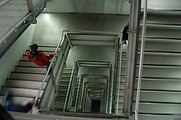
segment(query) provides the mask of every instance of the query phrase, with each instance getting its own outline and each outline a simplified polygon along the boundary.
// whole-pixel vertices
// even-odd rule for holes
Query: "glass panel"
[[[12,28],[22,17],[28,13],[28,9],[26,0],[12,0],[8,2],[7,3],[0,7],[0,36],[2,36],[6,32]],[[4,0],[0,0],[1,3]]]

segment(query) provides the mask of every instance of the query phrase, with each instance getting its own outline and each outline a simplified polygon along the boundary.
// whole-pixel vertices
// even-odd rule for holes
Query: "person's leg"
[[[50,65],[50,63],[49,61],[46,67],[47,72]]]
[[[7,112],[9,111],[6,111],[1,105],[0,107],[0,119],[3,120],[16,120]]]
[[[46,67],[46,71],[48,71],[51,61],[50,63],[49,61]],[[49,73],[53,72],[52,71],[52,68],[51,66]]]

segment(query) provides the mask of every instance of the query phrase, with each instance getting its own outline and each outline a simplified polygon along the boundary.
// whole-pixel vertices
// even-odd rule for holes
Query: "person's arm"
[[[42,52],[40,53],[43,59],[47,61],[51,60],[53,58],[54,54],[51,54],[47,56],[48,55],[46,55]]]
[[[29,50],[26,55],[26,59],[29,61],[31,61],[31,57],[30,52]]]

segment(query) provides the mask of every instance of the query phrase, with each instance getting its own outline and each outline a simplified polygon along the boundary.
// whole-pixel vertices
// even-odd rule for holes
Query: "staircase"
[[[181,114],[181,77],[180,73],[181,69],[181,46],[180,48],[181,40],[181,20],[180,22],[181,14],[177,11],[170,11],[148,10],[147,30],[146,35],[144,58],[143,67],[142,81],[141,92],[141,96],[139,106],[139,116],[140,120],[173,120],[177,114]],[[137,87],[135,85],[135,94]]]
[[[122,49],[121,69],[120,78],[120,84],[118,80],[119,79],[119,75],[118,73],[117,80],[117,89],[116,94],[117,92],[116,97],[116,103],[115,110],[117,113],[115,114],[119,115],[122,115],[123,113],[123,108],[124,96],[124,92],[125,88],[124,90],[125,84],[126,75],[125,77],[126,73],[126,69],[127,55],[127,45],[123,45],[121,49]],[[120,68],[120,51],[119,53],[119,60],[118,62]],[[118,111],[116,111],[116,109],[118,109]],[[118,105],[118,108],[116,108],[117,107]],[[119,93],[119,95],[117,94]],[[119,89],[119,92],[118,91]],[[118,97],[120,98],[117,98]]]
[[[45,76],[46,72],[46,68],[37,66],[33,63],[26,60],[26,55],[23,55],[22,59],[20,60],[18,65],[16,65],[14,71],[12,71],[10,76],[11,77],[7,78],[6,82],[2,88],[0,92],[0,95],[3,96],[7,90],[11,90],[13,93],[13,99],[15,103],[25,104],[30,101],[31,101],[34,96],[35,98],[37,94],[43,80]],[[53,53],[56,48],[56,46],[39,46],[39,50],[40,50],[43,52],[48,55],[51,53]],[[43,89],[42,91],[41,95],[43,93]],[[45,88],[46,84],[44,87]]]
[[[58,95],[56,97],[53,105],[52,110],[56,110],[63,111],[64,104],[68,88],[69,82],[71,75],[72,69],[70,68],[64,68],[61,78],[60,83],[58,90]]]

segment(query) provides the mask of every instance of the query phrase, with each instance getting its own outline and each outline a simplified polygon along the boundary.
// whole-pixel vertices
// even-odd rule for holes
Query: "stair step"
[[[64,108],[64,102],[60,101],[55,101],[53,105],[53,108]]]
[[[38,67],[30,67],[20,66],[16,66],[14,71],[17,72],[31,73],[44,74],[46,74],[46,68]]]
[[[69,85],[69,81],[60,81],[60,84],[59,86],[63,85],[61,86],[68,86]]]
[[[139,111],[140,113],[155,114],[180,114],[181,112],[180,113],[181,109],[181,105],[179,104],[171,104],[155,103],[140,103],[139,106]]]
[[[148,10],[147,14],[149,14],[147,17],[147,19],[148,23],[163,24],[174,24],[176,25],[181,24],[181,21],[179,21],[179,17],[180,19],[181,17],[180,13],[176,13],[176,11],[164,11],[152,10]],[[139,17],[142,18],[144,17]]]
[[[59,89],[67,89],[68,87],[68,85],[60,84],[59,87]]]
[[[22,104],[23,105],[27,103],[33,99],[33,96],[32,98],[30,97],[17,97],[13,96],[13,103]],[[2,95],[2,97],[3,97],[3,96]]]
[[[33,89],[37,89],[37,91],[40,87],[42,83],[42,82],[29,81],[15,80],[6,80],[5,86],[3,87],[11,87],[24,88]],[[44,86],[43,88],[45,88],[46,84],[46,82]]]
[[[72,72],[72,68],[64,68],[63,72],[66,72],[71,73]]]
[[[5,95],[3,94],[7,93],[5,92],[9,90],[13,92],[13,96],[20,97],[28,97],[32,98],[36,96],[38,94],[38,90],[30,89],[16,88],[5,88],[3,87],[0,92],[1,95]],[[43,92],[43,90],[40,95],[41,96]]]
[[[62,76],[67,76],[71,77],[71,73],[63,71]]]
[[[24,60],[20,60],[18,65],[20,66],[33,67],[37,67],[44,68],[46,67],[41,67],[37,65],[32,62]]]
[[[176,92],[162,91],[157,91],[141,90],[140,94],[141,98],[140,96],[140,101],[144,101],[149,103],[150,102],[158,102],[162,103],[162,102],[166,104],[167,103],[172,103],[174,104],[181,103],[180,94],[180,92]],[[136,89],[135,91],[135,95],[134,97],[136,97]],[[134,98],[135,101],[136,98]]]
[[[65,97],[63,96],[56,96],[55,101],[59,101],[64,102],[65,101]]]
[[[173,118],[177,118],[172,115],[160,115],[146,114],[140,114],[138,115],[139,119],[140,120],[178,120],[180,119],[175,119]]]
[[[158,90],[163,90],[167,91],[165,90],[172,91],[181,91],[180,85],[181,83],[181,81],[167,80],[168,79],[162,80],[161,79],[159,80],[160,79],[156,80],[149,79],[151,80],[147,79],[148,80],[142,79],[142,89],[146,89],[155,90],[153,89]],[[137,88],[136,86],[135,84],[135,88]]]
[[[62,91],[58,93],[59,95],[66,96],[67,92],[68,91]]]
[[[10,79],[14,79],[27,80],[32,80],[43,81],[43,80],[45,76],[46,75],[38,74],[34,74],[20,73],[11,73],[10,78]]]

